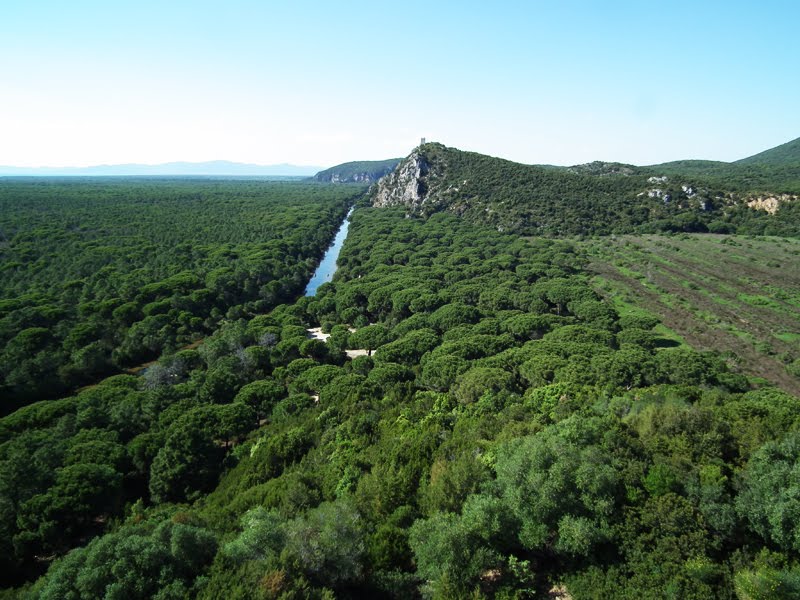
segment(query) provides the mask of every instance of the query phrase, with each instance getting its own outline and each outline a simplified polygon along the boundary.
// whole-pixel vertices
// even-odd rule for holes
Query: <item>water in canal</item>
[[[326,282],[330,282],[337,268],[337,261],[340,251],[348,232],[351,216],[353,209],[351,208],[336,235],[332,244],[326,252],[316,271],[308,284],[305,292],[305,296],[314,296],[319,286]]]

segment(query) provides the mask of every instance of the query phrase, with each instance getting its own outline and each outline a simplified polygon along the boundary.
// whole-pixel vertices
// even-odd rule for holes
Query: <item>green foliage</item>
[[[743,393],[730,385],[728,368],[721,358],[683,348],[662,348],[652,319],[622,315],[593,292],[573,243],[514,237],[441,213],[419,221],[398,210],[356,209],[336,276],[311,299],[228,315],[202,345],[163,358],[141,377],[118,375],[69,399],[32,404],[0,420],[0,573],[4,585],[30,585],[18,594],[113,597],[126,585],[130,596],[197,598],[466,597],[527,598],[550,590],[578,598],[662,598],[757,597],[770,589],[791,596],[800,552],[794,542],[797,399],[768,387]],[[117,316],[164,327],[171,321],[157,286],[147,287],[147,301]],[[89,319],[63,337],[71,350],[85,348],[100,329]],[[46,340],[35,322],[13,347],[35,349]],[[200,281],[228,286],[224,264]],[[318,325],[332,334],[327,342],[309,340],[306,329]],[[375,347],[374,355],[345,359],[344,349]],[[199,281],[184,272],[169,285],[192,287]],[[764,559],[763,547],[783,550]],[[173,502],[186,503],[175,516]]]
[[[250,407],[255,411],[258,419],[266,417],[282,398],[283,399],[287,394],[285,387],[276,381],[271,379],[264,379],[251,382],[241,388],[234,399],[235,402],[240,403]]]
[[[726,417],[738,441],[740,454],[746,458],[768,441],[780,438],[795,428],[800,420],[800,405],[795,397],[774,388],[765,388],[745,393],[725,404],[724,409]]]
[[[676,492],[680,490],[680,478],[678,473],[668,465],[662,464],[655,464],[649,469],[647,474],[643,481],[644,488],[653,496],[661,496],[670,492]]]
[[[736,595],[739,600],[787,600],[800,597],[800,568],[779,568],[769,565],[764,565],[751,569],[744,569],[736,573],[734,582]]]
[[[300,517],[290,520],[283,519],[277,512],[258,507],[247,512],[242,520],[243,531],[223,548],[224,555],[239,564],[246,561],[268,561],[287,570],[299,570],[320,584],[336,587],[343,584],[357,582],[362,576],[362,561],[365,550],[364,530],[360,525],[360,516],[349,501],[338,501],[333,503],[324,503]]]
[[[780,599],[797,598],[800,593],[800,569],[796,566],[787,565],[785,556],[765,550],[761,550],[756,558],[752,567],[743,569],[737,572],[733,582],[738,600],[765,600],[775,598]]]
[[[474,223],[488,224],[495,229],[525,235],[563,236],[568,235],[601,235],[630,232],[699,232],[727,230],[733,232],[797,236],[800,232],[794,203],[789,203],[774,216],[749,208],[746,203],[749,194],[769,192],[773,194],[800,192],[798,140],[736,164],[689,161],[644,167],[598,163],[565,168],[519,164],[471,152],[466,152],[432,143],[420,147],[408,160],[419,161],[423,166],[418,186],[425,200],[407,208],[413,213],[427,216],[446,209]]]
[[[381,161],[360,161],[344,163],[319,172],[314,176],[314,180],[321,182],[344,183],[352,182],[357,183],[367,183],[376,181],[383,176],[391,172],[397,165],[401,159],[389,159]]]
[[[797,165],[800,161],[800,138],[799,138],[786,143],[749,157],[736,161],[735,164],[744,165]]]
[[[742,489],[737,499],[737,510],[747,521],[751,529],[765,540],[774,544],[783,551],[800,551],[800,467],[800,433],[791,433],[781,440],[769,442],[753,454],[742,475]]]
[[[374,350],[387,342],[389,337],[389,331],[384,325],[378,324],[374,324],[359,329],[351,334],[349,338],[349,343],[351,347],[364,349],[368,350],[369,354]]]
[[[460,403],[470,404],[475,402],[487,393],[495,393],[505,390],[510,391],[514,389],[515,383],[513,375],[503,369],[487,367],[475,367],[458,376],[453,387],[453,392]]]
[[[480,312],[474,307],[461,304],[448,304],[437,309],[431,314],[428,322],[442,333],[459,325],[476,323],[480,317]]]
[[[438,391],[445,391],[449,390],[459,376],[469,368],[469,362],[463,358],[449,354],[445,354],[440,356],[427,358],[423,363],[420,379],[420,383],[427,388]]]
[[[362,577],[363,571],[362,561],[365,550],[364,531],[360,524],[361,517],[353,506],[345,500],[332,503],[324,503],[301,518],[295,519],[287,524],[286,533],[285,560],[300,567],[311,577],[323,584],[333,586],[348,582],[356,582]]]
[[[129,367],[177,349],[211,332],[224,316],[231,318],[266,310],[299,295],[317,260],[327,246],[347,208],[359,191],[348,186],[332,187],[302,183],[225,181],[213,182],[113,179],[109,180],[4,181],[0,186],[0,222],[5,240],[0,262],[0,348],[0,391],[6,402],[3,413],[32,400],[51,398],[124,367]]]
[[[399,339],[384,345],[379,348],[375,355],[376,360],[383,362],[390,362],[408,365],[412,365],[417,364],[423,355],[437,346],[439,342],[439,339],[435,332],[429,329],[421,329],[410,332]]]
[[[166,521],[157,525],[127,526],[115,533],[96,539],[87,546],[73,551],[53,566],[44,580],[36,597],[44,599],[85,598],[179,598],[196,593],[195,580],[210,563],[216,551],[216,538],[209,532],[196,526]]]
[[[223,551],[224,555],[237,562],[261,560],[279,555],[285,543],[284,521],[276,511],[270,511],[259,506],[247,512],[242,518],[242,531],[235,539],[224,546]]]
[[[154,502],[179,501],[196,498],[199,492],[206,492],[213,488],[222,467],[221,460],[225,453],[221,446],[215,439],[215,434],[219,433],[220,424],[214,411],[201,407],[191,411],[172,425],[168,431],[165,443],[154,459],[151,468],[149,489]]]
[[[461,515],[450,513],[438,513],[429,519],[415,522],[410,531],[410,544],[415,556],[418,573],[432,590],[441,595],[446,587],[451,594],[465,596],[478,584],[483,572],[504,566],[502,556],[492,546],[501,545],[510,525],[508,513],[500,502],[489,497],[473,496],[465,504]]]
[[[675,494],[668,493],[662,496],[652,498],[630,515],[623,536],[623,546],[628,557],[634,579],[630,588],[646,590],[651,593],[668,589],[682,597],[698,598],[710,593],[712,588],[701,578],[693,577],[692,569],[708,561],[707,555],[710,544],[710,537],[699,514],[689,501]]]
[[[588,556],[597,543],[609,538],[612,534],[608,524],[618,513],[618,507],[623,497],[624,481],[621,477],[621,469],[625,467],[616,461],[610,448],[603,447],[605,425],[601,419],[586,420],[573,417],[548,428],[538,434],[516,440],[501,450],[496,467],[498,483],[510,509],[521,522],[519,540],[525,548],[541,550],[549,546],[560,552]],[[625,438],[611,442],[617,444],[625,444]]]

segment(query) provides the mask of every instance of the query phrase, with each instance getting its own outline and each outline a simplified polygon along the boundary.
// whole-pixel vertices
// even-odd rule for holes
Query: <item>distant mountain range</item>
[[[301,177],[312,176],[323,168],[318,166],[300,166],[288,164],[264,165],[249,164],[226,161],[208,161],[206,162],[172,162],[153,165],[139,164],[100,165],[84,167],[24,167],[0,166],[0,176],[242,176]]]
[[[396,158],[387,160],[349,162],[325,169],[319,166],[303,166],[288,164],[261,165],[220,160],[201,162],[172,162],[152,165],[146,164],[122,164],[79,167],[30,167],[0,166],[0,176],[221,176],[312,177],[319,182],[346,183],[371,183],[392,172],[403,159]],[[556,167],[549,165],[535,165],[545,169],[563,170],[586,175],[601,175],[665,174],[698,175],[710,178],[747,178],[750,186],[759,187],[766,183],[770,187],[788,185],[794,193],[800,167],[800,137],[782,145],[731,163],[705,160],[683,160],[641,167],[620,163],[596,162],[570,167]],[[751,167],[759,167],[756,172]]]

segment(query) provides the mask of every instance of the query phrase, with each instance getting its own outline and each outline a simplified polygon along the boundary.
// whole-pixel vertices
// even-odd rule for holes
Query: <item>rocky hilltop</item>
[[[411,210],[418,210],[422,207],[428,187],[426,178],[430,170],[430,165],[427,158],[421,153],[419,149],[415,149],[410,156],[399,164],[394,171],[379,180],[373,194],[373,205],[379,207],[402,205],[408,206]]]

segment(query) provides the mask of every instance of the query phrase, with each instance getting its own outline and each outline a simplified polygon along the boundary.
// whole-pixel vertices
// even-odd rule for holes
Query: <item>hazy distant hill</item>
[[[390,174],[379,181],[372,195],[374,206],[404,205],[411,214],[425,216],[441,210],[454,212],[469,220],[491,225],[500,230],[529,235],[574,235],[671,231],[800,235],[800,202],[795,192],[800,192],[800,171],[790,165],[741,165],[703,161],[684,161],[647,167],[599,162],[570,167],[526,165],[432,143],[418,147]]]
[[[398,158],[378,161],[361,161],[344,163],[319,172],[314,177],[315,180],[322,182],[340,183],[359,182],[370,183],[376,181],[393,170],[402,159]]]
[[[300,166],[287,164],[261,165],[221,161],[208,161],[206,162],[173,162],[153,165],[137,164],[102,165],[84,167],[24,167],[0,166],[0,176],[168,176],[172,175],[205,176],[311,176],[320,169],[316,166]]]

